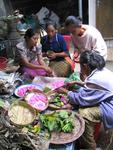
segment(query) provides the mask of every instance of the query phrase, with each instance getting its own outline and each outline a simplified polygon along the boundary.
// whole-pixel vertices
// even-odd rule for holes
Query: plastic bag
[[[70,78],[66,78],[65,83],[67,83],[73,81],[81,81],[80,78],[80,76],[78,72],[75,72],[68,77]],[[81,87],[79,86],[75,84],[75,86],[74,84],[72,88],[75,89],[79,89]]]

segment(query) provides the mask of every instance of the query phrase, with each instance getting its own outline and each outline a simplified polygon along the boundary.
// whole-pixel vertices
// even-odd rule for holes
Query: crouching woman
[[[50,68],[54,71],[55,75],[59,77],[67,77],[73,72],[71,68],[71,66],[69,62],[70,61],[71,61],[68,50],[66,43],[62,35],[58,34],[56,28],[53,24],[47,24],[46,28],[47,36],[44,36],[41,41],[42,46],[43,54],[49,58],[50,64],[49,63]],[[68,62],[67,60],[68,58]]]
[[[19,43],[16,47],[17,47],[16,51],[15,60],[16,63],[19,63],[20,67],[19,71],[26,76],[32,78],[38,75],[43,76],[51,74],[52,72],[50,68],[46,66],[42,58],[42,54],[41,50],[42,48],[41,44],[38,43],[39,34],[34,32],[32,29],[28,29],[25,34],[25,39],[24,41]]]
[[[95,150],[96,146],[96,143],[94,139],[94,132],[95,124],[98,123],[103,123],[105,130],[109,133],[106,141],[103,141],[102,149],[108,149],[108,147],[112,138],[112,134],[111,130],[107,130],[113,128],[113,73],[105,67],[105,62],[102,56],[101,56],[95,52],[90,51],[86,51],[82,53],[81,52],[80,61],[80,65],[82,77],[84,77],[84,82],[83,87],[80,88],[78,92],[75,92],[69,91],[65,89],[60,89],[59,93],[60,92],[67,93],[70,100],[69,101],[72,105],[76,105],[79,106],[79,112],[83,117],[85,121],[85,131],[81,139],[85,146],[88,150]],[[108,143],[105,142],[107,141]]]

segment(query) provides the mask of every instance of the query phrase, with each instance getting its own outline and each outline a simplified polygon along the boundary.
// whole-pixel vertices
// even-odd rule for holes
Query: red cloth
[[[70,50],[71,46],[71,36],[69,35],[63,35],[65,41],[67,45],[68,50]],[[69,57],[67,57],[65,58],[67,62],[71,65],[72,70],[74,71],[75,67],[75,62]]]
[[[69,35],[63,35],[65,41],[67,45],[69,51],[71,44],[71,36]]]
[[[95,140],[97,140],[98,139],[101,126],[101,123],[97,123],[95,126],[95,130],[94,135]]]

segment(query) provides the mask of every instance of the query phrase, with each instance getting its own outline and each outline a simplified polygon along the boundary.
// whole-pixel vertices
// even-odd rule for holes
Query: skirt
[[[24,67],[20,68],[22,74],[27,78],[34,78],[36,76],[46,76],[47,74],[45,70],[43,69],[32,69],[27,67]],[[32,63],[38,66],[39,66],[39,63],[37,61],[33,61]]]

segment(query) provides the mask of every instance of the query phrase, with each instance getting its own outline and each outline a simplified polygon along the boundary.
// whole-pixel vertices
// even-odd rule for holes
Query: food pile
[[[35,122],[32,124],[27,126],[27,129],[31,132],[35,134],[43,133],[45,131],[47,136],[49,137],[49,135],[53,132],[58,132],[71,133],[73,131],[74,127],[74,123],[75,119],[74,118],[74,114],[72,112],[68,112],[63,110],[61,111],[55,112],[55,111],[50,113],[40,114],[39,119]]]
[[[26,95],[25,99],[29,105],[39,111],[44,111],[48,106],[48,100],[45,94],[43,93],[30,93]]]
[[[55,93],[53,94],[49,97],[49,103],[56,106],[61,107],[67,104],[68,103],[68,99],[66,95],[62,94]]]
[[[51,87],[52,89],[56,89],[61,87],[64,86],[64,80],[57,80],[51,83]]]
[[[46,129],[50,132],[56,131],[59,132],[63,132],[68,133],[73,131],[74,127],[74,116],[71,112],[63,111],[57,111],[59,112],[55,112],[48,114],[44,114],[40,115],[41,126],[43,130],[44,129],[45,130]]]
[[[22,85],[18,87],[15,91],[15,95],[18,97],[22,97],[27,96],[25,95],[31,91],[32,92],[36,90],[40,89],[40,87],[32,84],[25,84],[27,85]]]

